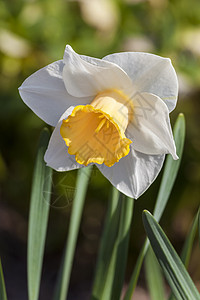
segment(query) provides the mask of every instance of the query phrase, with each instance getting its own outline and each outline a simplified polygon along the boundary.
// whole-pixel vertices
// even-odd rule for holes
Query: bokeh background
[[[179,253],[199,204],[200,196],[200,0],[194,0],[90,0],[74,1],[60,0],[0,0],[0,7],[0,145],[0,250],[9,300],[27,299],[26,266],[27,229],[32,175],[38,140],[41,130],[45,125],[21,100],[17,90],[25,78],[40,68],[54,61],[62,58],[65,46],[68,42],[78,53],[101,58],[110,53],[122,51],[138,51],[149,52],[171,58],[178,75],[180,88],[178,106],[170,116],[173,125],[180,111],[185,114],[187,126],[186,140],[183,158],[177,180],[161,222],[162,226]],[[81,227],[70,286],[69,299],[88,299],[91,288],[98,247],[111,186],[98,170],[94,168],[90,182]],[[54,171],[52,197],[41,289],[41,299],[51,299],[52,294],[66,238],[73,196],[75,188],[76,171],[59,174]],[[127,283],[144,239],[144,232],[140,214],[145,207],[152,212],[162,174],[160,174],[157,180],[150,188],[135,204],[126,277]],[[200,262],[198,241],[196,239],[192,254],[189,271],[197,286],[200,287]],[[143,269],[133,299],[148,300],[148,294]]]

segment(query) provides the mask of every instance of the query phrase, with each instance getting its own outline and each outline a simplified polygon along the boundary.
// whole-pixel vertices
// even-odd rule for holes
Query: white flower
[[[166,153],[170,153],[174,159],[178,159],[169,119],[169,113],[176,107],[178,87],[176,74],[170,60],[151,54],[135,52],[127,52],[108,55],[102,59],[98,59],[76,54],[70,46],[66,46],[63,60],[57,61],[41,69],[26,79],[19,89],[20,94],[24,102],[42,119],[47,123],[55,127],[53,132],[44,158],[48,166],[58,171],[67,171],[79,168],[90,163],[94,163],[108,180],[119,190],[130,197],[137,198],[144,192],[155,179],[161,169]]]

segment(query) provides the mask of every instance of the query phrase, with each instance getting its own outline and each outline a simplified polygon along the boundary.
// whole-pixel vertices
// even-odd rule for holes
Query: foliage
[[[27,222],[33,166],[36,149],[36,141],[39,136],[43,123],[23,104],[18,95],[17,89],[28,75],[47,64],[62,57],[66,42],[71,44],[78,53],[101,57],[113,52],[128,50],[145,51],[163,55],[171,58],[180,78],[180,94],[178,106],[172,117],[173,122],[179,112],[183,111],[188,121],[186,141],[184,154],[178,177],[162,219],[162,227],[173,242],[175,248],[179,249],[187,235],[186,231],[199,204],[199,197],[200,191],[199,180],[200,176],[199,111],[200,56],[198,43],[200,32],[200,2],[196,0],[134,1],[117,0],[109,1],[113,8],[107,10],[111,23],[103,28],[92,20],[80,1],[47,0],[31,1],[10,1],[2,0],[0,4],[0,85],[1,92],[0,127],[1,140],[0,161],[1,200],[0,211],[1,254],[8,295],[10,290],[19,290],[23,287],[14,287],[15,279],[19,283],[18,279],[11,275],[9,260],[14,257],[13,264],[17,266],[17,260],[25,257]],[[68,217],[73,201],[77,172],[73,171],[66,175],[54,174],[52,181],[53,187],[46,245],[47,260],[44,264],[51,273],[54,280],[60,261],[56,258],[60,256],[65,240],[68,227]],[[78,278],[83,278],[84,268],[89,268],[91,274],[91,260],[93,266],[96,259],[97,248],[105,209],[105,201],[108,197],[109,184],[94,167],[92,173],[81,225],[78,248],[78,262],[82,261],[82,268],[76,273]],[[134,225],[130,231],[130,249],[128,257],[127,272],[126,278],[132,273],[143,239],[144,234],[141,222],[141,213],[145,207],[151,211],[159,185],[161,175],[158,179],[139,201],[134,203]],[[194,250],[191,270],[198,269],[198,253],[196,244],[194,239]],[[193,271],[192,277],[196,282],[200,275],[197,271]],[[144,255],[141,255],[138,264],[140,269]],[[66,185],[71,194],[64,194]],[[105,266],[101,266],[102,274],[105,274]],[[104,21],[100,18],[102,24],[108,24],[106,18]],[[47,285],[52,292],[52,282]],[[117,260],[115,254],[113,260],[115,265]],[[115,244],[116,240],[110,240],[111,244]],[[24,283],[26,275],[23,270]],[[54,201],[59,197],[59,202]],[[115,232],[115,237],[120,232]],[[77,281],[72,279],[72,283]]]

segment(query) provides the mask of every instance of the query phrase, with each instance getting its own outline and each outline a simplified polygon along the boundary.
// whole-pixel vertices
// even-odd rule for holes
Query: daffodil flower
[[[19,89],[20,94],[24,102],[42,119],[47,123],[55,127],[53,132],[44,158],[47,165],[58,171],[67,171],[85,166],[91,163],[95,164],[103,174],[121,192],[131,197],[138,198],[149,186],[155,179],[161,169],[164,160],[165,154],[170,153],[174,159],[178,159],[170,123],[169,114],[176,106],[178,90],[177,77],[170,60],[152,54],[135,52],[128,52],[112,54],[100,59],[90,57],[77,54],[71,47],[67,45],[65,51],[63,59],[55,62],[41,69],[26,79]]]

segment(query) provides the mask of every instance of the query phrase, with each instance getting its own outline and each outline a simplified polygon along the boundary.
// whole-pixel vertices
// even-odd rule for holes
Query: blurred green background
[[[180,88],[178,106],[171,115],[172,125],[180,111],[185,114],[187,127],[186,142],[180,170],[166,210],[162,219],[161,224],[179,253],[200,201],[200,0],[194,0],[112,0],[84,0],[80,1],[54,0],[4,0],[0,4],[0,118],[0,182],[0,250],[9,299],[23,300],[27,298],[26,269],[26,250],[29,201],[33,168],[40,131],[45,125],[21,100],[17,90],[25,78],[40,68],[54,61],[62,58],[66,43],[70,44],[76,52],[100,58],[110,53],[122,51],[138,51],[149,52],[171,58],[178,75]],[[97,252],[111,185],[95,168],[91,178],[84,211],[71,282],[69,299],[87,299],[91,288]],[[50,299],[55,282],[67,233],[68,223],[75,186],[76,171],[65,173],[54,173],[53,181],[52,202],[46,247],[41,293],[41,299]],[[131,236],[129,260],[126,277],[128,281],[144,238],[144,232],[141,219],[141,213],[144,208],[152,211],[161,178],[161,174],[148,191],[136,202]],[[193,251],[189,269],[191,275],[198,287],[200,286],[200,266],[198,242],[196,241]],[[142,271],[134,299],[148,299],[144,273]]]

